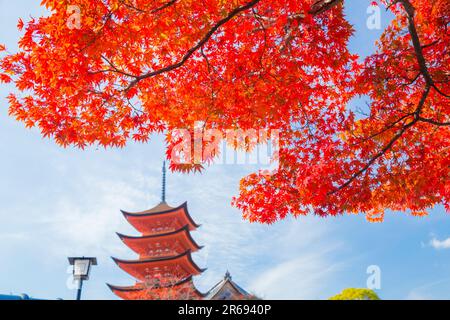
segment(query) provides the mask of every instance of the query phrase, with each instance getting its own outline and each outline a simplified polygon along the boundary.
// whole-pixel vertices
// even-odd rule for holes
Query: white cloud
[[[435,237],[433,237],[430,241],[430,246],[438,250],[446,249],[450,249],[450,238],[445,239],[443,240],[439,240]]]

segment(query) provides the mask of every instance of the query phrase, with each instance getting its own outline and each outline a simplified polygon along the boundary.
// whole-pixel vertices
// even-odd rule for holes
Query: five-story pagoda
[[[133,213],[121,211],[127,220],[141,235],[137,236],[129,236],[118,234],[121,240],[132,250],[140,256],[135,260],[124,260],[113,258],[118,266],[137,280],[134,285],[125,287],[108,285],[113,292],[119,297],[126,300],[134,300],[143,299],[147,300],[162,299],[201,299],[205,296],[199,292],[193,284],[192,277],[200,274],[205,270],[198,267],[192,259],[191,253],[198,251],[201,247],[195,242],[190,233],[200,227],[193,220],[189,214],[186,202],[178,207],[171,207],[166,203],[165,190],[166,171],[164,163],[163,170],[162,199],[160,204],[153,208],[142,212]]]

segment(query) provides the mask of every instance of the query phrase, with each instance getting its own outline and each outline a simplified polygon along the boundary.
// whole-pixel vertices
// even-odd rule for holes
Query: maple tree
[[[18,23],[23,32],[17,53],[4,55],[0,62],[0,80],[13,83],[20,92],[9,96],[9,113],[29,127],[38,126],[45,137],[53,137],[61,146],[74,145],[82,148],[91,144],[123,147],[129,139],[146,142],[152,133],[165,132],[168,138],[168,158],[177,140],[170,134],[177,128],[191,129],[197,121],[216,130],[261,128],[280,130],[279,169],[271,174],[257,172],[242,179],[239,196],[232,201],[250,221],[271,223],[290,214],[297,216],[313,213],[322,216],[364,212],[370,221],[382,221],[385,210],[408,211],[419,217],[436,204],[443,203],[449,210],[449,82],[450,4],[448,0],[404,0],[380,1],[396,16],[377,42],[377,51],[362,61],[357,54],[349,51],[348,42],[354,31],[343,13],[344,0],[236,0],[230,1],[208,0],[199,1],[181,0],[43,0],[42,4],[52,12],[49,16]],[[370,97],[367,114],[359,114],[348,106],[355,97]],[[67,22],[70,17],[69,5],[77,5],[82,15],[79,28],[69,28]],[[172,163],[171,168],[177,170],[198,170],[203,164],[179,165]]]

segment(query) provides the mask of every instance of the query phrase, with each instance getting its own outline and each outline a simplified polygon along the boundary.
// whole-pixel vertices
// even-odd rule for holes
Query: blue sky
[[[271,226],[251,224],[241,219],[240,212],[230,206],[230,198],[236,194],[239,178],[257,168],[243,165],[216,165],[202,174],[190,175],[168,174],[168,201],[175,206],[187,200],[192,217],[203,226],[192,235],[205,248],[194,256],[196,263],[209,269],[195,280],[200,290],[205,291],[217,282],[228,269],[240,285],[264,298],[283,299],[325,299],[347,287],[366,287],[367,266],[378,265],[381,269],[381,289],[377,292],[384,299],[450,299],[450,218],[441,206],[434,209],[429,217],[419,219],[396,213],[388,214],[383,224],[369,224],[361,215],[325,219],[313,217],[286,220]],[[109,257],[134,258],[132,252],[121,243],[115,232],[135,234],[118,210],[138,211],[157,205],[160,195],[160,174],[164,151],[163,139],[157,136],[148,144],[131,143],[127,148],[107,150],[92,148],[84,151],[60,148],[50,140],[43,139],[37,130],[29,130],[8,116],[6,97],[13,87],[1,86],[0,91],[0,204],[0,293],[27,293],[35,297],[71,299],[76,295],[69,280],[67,257],[74,255],[98,256],[99,265],[93,269],[91,279],[84,286],[84,297],[90,299],[115,299],[105,284],[132,285],[133,279],[118,268]],[[37,16],[44,13],[37,1],[27,0],[8,1],[0,0],[0,43],[6,44],[9,50],[14,51],[19,34],[15,27],[19,17]],[[369,30],[366,26],[368,1],[347,1],[347,13],[356,30],[351,46],[353,51],[365,56],[373,51],[373,43],[382,30]],[[389,20],[389,16],[382,13],[383,27]]]

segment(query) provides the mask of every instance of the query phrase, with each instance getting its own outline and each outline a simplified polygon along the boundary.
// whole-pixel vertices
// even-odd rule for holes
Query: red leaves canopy
[[[335,0],[252,0],[219,1],[161,0],[73,0],[67,1],[43,0],[43,4],[53,12],[50,16],[18,24],[25,29],[18,53],[5,55],[0,61],[0,82],[13,82],[21,94],[9,96],[11,115],[30,126],[38,126],[44,136],[53,137],[59,144],[83,147],[90,144],[122,147],[130,139],[146,141],[152,133],[182,128],[192,129],[195,122],[200,121],[209,129],[278,129],[281,133],[279,169],[269,176],[260,171],[241,180],[240,194],[233,202],[249,220],[270,223],[289,214],[296,216],[312,213],[324,216],[362,212],[372,221],[381,221],[386,209],[407,211],[420,215],[437,203],[449,204],[449,83],[450,3],[446,0],[400,0],[389,6],[395,18],[379,40],[377,52],[361,63],[347,48],[353,29],[343,15],[343,1]],[[369,96],[371,101],[367,114],[362,115],[348,109],[349,100],[359,96]],[[77,5],[81,14],[80,28],[69,28],[67,22],[70,17],[69,5]],[[188,170],[200,167],[172,165],[173,169]]]

